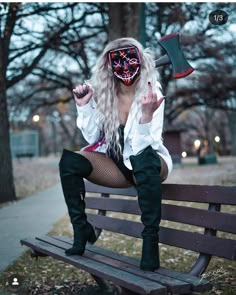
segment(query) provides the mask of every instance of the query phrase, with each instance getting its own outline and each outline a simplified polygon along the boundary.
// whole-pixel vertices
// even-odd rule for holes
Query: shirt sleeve
[[[144,124],[137,123],[137,127],[133,138],[132,144],[132,148],[134,152],[134,154],[138,154],[148,146],[154,144],[156,149],[157,149],[160,144],[162,144],[162,133],[163,129],[164,113],[164,105],[165,101],[163,101],[157,110],[154,112],[153,117],[151,122]],[[159,87],[160,83],[157,83],[157,87],[156,90],[158,99],[159,99],[163,96]]]
[[[78,114],[76,122],[77,126],[81,131],[86,141],[90,144],[94,143],[99,140],[101,133],[101,131],[97,123],[96,108],[96,103],[92,97],[91,100],[86,104],[82,106],[80,106],[76,105],[77,110],[77,114]]]

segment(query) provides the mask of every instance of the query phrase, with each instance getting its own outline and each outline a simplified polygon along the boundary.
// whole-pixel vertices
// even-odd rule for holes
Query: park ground
[[[236,157],[218,157],[216,165],[197,165],[197,158],[192,157],[190,158],[186,158],[182,160],[182,164],[175,167],[166,182],[171,183],[191,184],[222,185],[236,185]],[[42,158],[24,159],[14,160],[14,173],[16,188],[16,193],[19,198],[23,198],[37,192],[47,188],[59,182],[58,165],[59,161],[59,157],[53,156]]]
[[[98,290],[94,281],[88,274],[71,266],[55,260],[49,257],[45,258],[41,258],[37,261],[31,259],[27,251],[11,266],[2,273],[0,273],[0,290],[7,290],[6,278],[15,273],[21,273],[25,279],[24,283],[24,287],[20,294],[34,294],[55,295],[78,294],[85,295],[105,294]],[[201,184],[214,185],[236,185],[236,157],[218,157],[218,164],[199,166],[196,158],[187,158],[183,160],[183,165],[175,167],[168,180],[169,183]],[[14,161],[14,174],[16,186],[16,191],[18,199],[24,198],[30,196],[34,193],[45,189],[59,182],[58,167],[59,157],[51,156],[46,158],[30,159],[22,159]],[[236,263],[223,260],[224,259],[213,258],[205,275],[210,279],[214,286],[213,290],[205,294],[216,294],[231,295],[236,294]],[[141,253],[141,240],[134,243],[131,238],[125,237],[107,232],[103,232],[97,244],[112,250],[117,251],[122,254],[139,258]],[[196,257],[193,252],[161,245],[160,249],[162,266],[183,271],[187,271]],[[48,235],[63,235],[71,237],[72,231],[68,216],[64,216],[55,223]],[[230,213],[236,213],[236,210],[228,207],[223,209]],[[229,238],[236,238],[235,236],[229,234]],[[3,205],[6,206],[11,206],[11,202]]]

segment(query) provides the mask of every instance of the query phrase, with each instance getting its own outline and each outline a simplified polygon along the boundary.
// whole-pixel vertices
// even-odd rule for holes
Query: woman
[[[112,187],[123,187],[136,186],[138,195],[138,201],[141,211],[141,220],[144,226],[142,233],[143,242],[141,263],[140,264],[141,269],[153,271],[159,267],[158,233],[161,216],[161,182],[166,179],[172,168],[172,162],[168,151],[162,143],[162,136],[164,109],[164,98],[161,93],[153,58],[149,50],[144,50],[141,44],[133,38],[120,38],[109,43],[98,60],[91,78],[86,84],[77,86],[73,91],[78,113],[77,125],[90,145],[84,148],[78,154],[64,149],[59,166],[62,186],[74,232],[74,240],[73,247],[65,251],[67,255],[75,254],[82,255],[85,250],[86,242],[94,243],[96,239],[93,227],[87,220],[85,212],[85,192],[83,178],[100,185]]]

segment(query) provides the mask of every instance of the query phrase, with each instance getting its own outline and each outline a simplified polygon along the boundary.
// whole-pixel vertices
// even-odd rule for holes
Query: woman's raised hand
[[[81,85],[79,85],[75,88],[73,90],[73,94],[75,101],[78,106],[82,106],[88,103],[90,100],[92,96],[93,92],[92,88],[85,84]]]
[[[153,92],[151,83],[149,81],[148,83],[148,93],[146,96],[142,96],[141,102],[142,116],[140,120],[140,123],[143,124],[148,123],[152,120],[153,114],[159,107],[165,98],[165,96],[158,98],[156,93]]]

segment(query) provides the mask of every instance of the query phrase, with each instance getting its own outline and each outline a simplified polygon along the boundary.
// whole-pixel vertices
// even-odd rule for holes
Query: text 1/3
[[[209,21],[214,25],[222,25],[226,23],[228,19],[228,15],[225,11],[221,10],[214,10],[216,11],[212,11],[209,15]]]

